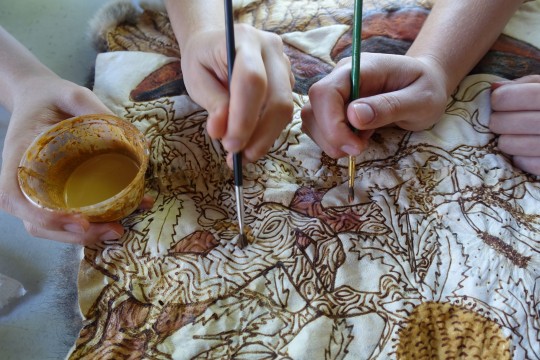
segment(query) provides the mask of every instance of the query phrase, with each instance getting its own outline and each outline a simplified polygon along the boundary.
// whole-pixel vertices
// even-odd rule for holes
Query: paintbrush
[[[238,244],[242,249],[248,244],[244,229],[244,204],[243,185],[242,162],[242,155],[239,151],[233,154],[233,167],[235,186],[236,203],[239,232]],[[227,52],[228,74],[229,95],[231,91],[231,83],[235,57],[234,22],[232,0],[225,0],[225,18],[226,34]]]
[[[361,44],[362,22],[362,0],[355,0],[354,3],[353,24],[352,41],[352,57],[351,80],[351,86],[350,101],[358,99],[360,95],[359,93],[360,87],[360,64]],[[354,186],[356,171],[356,161],[355,156],[350,155],[348,165],[348,187],[349,191],[348,198],[349,203],[353,202],[354,198]],[[359,131],[355,128],[352,129],[356,133]]]

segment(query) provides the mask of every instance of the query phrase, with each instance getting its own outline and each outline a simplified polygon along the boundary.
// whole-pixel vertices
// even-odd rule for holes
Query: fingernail
[[[86,230],[84,228],[81,224],[75,223],[71,223],[69,224],[65,224],[63,227],[64,230],[73,233],[80,234],[84,234]]]
[[[374,120],[375,116],[375,114],[372,108],[372,107],[367,104],[363,103],[355,103],[357,104],[353,104],[353,108],[357,117],[359,122],[363,124],[367,124]]]
[[[491,90],[494,90],[502,86],[503,85],[513,82],[511,81],[499,81],[491,83]]]
[[[361,150],[354,146],[348,145],[343,145],[341,148],[341,150],[349,155],[354,156],[359,155],[361,152]]]
[[[227,139],[222,142],[223,146],[227,152],[235,152],[239,151],[242,147],[242,144],[240,140],[236,139]]]
[[[122,235],[113,230],[110,230],[99,237],[101,241],[114,240],[119,239]]]
[[[152,197],[148,195],[145,195],[142,200],[139,206],[139,209],[144,210],[148,210],[152,208],[155,202],[155,199]]]

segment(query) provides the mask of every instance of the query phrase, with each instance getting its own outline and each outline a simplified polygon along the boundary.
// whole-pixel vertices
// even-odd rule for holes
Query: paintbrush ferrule
[[[354,199],[354,185],[355,179],[356,165],[355,160],[356,160],[354,156],[349,156],[348,171],[348,187],[349,191],[348,198],[349,203],[351,203]]]
[[[244,197],[243,192],[243,186],[235,186],[235,193],[237,201],[236,203],[237,213],[237,217],[239,229],[239,233],[238,244],[240,248],[244,248],[248,244],[245,233],[244,228],[245,224],[244,223],[244,206],[243,201]]]

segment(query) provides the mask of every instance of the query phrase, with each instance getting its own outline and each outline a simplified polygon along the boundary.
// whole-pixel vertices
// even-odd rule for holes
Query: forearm
[[[480,60],[494,43],[508,21],[522,2],[522,0],[438,0],[435,4],[423,27],[409,50],[407,55],[433,62],[437,64],[445,74],[448,94],[450,94],[463,78]]]
[[[224,30],[225,26],[224,21],[224,4],[222,0],[166,0],[165,3],[171,23],[181,49],[189,38],[190,34],[203,30]]]
[[[26,48],[21,44],[3,28],[0,25],[0,47],[3,51],[0,51],[0,104],[11,112],[15,104],[17,90],[26,78],[43,75],[55,76],[53,72],[44,65]]]

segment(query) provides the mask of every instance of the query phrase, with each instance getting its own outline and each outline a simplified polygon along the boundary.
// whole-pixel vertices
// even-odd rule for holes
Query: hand
[[[492,110],[490,121],[490,128],[494,133],[499,134],[498,146],[501,151],[513,156],[513,162],[515,166],[531,174],[540,175],[540,75],[531,75],[512,81],[494,83],[492,87],[493,91],[491,96]]]
[[[443,72],[434,60],[397,55],[362,53],[360,71],[361,76],[360,87],[360,99],[353,101],[349,105],[351,58],[341,60],[330,74],[312,86],[309,92],[310,102],[302,109],[303,129],[331,158],[338,158],[349,155],[358,156],[368,145],[368,140],[376,128],[395,125],[407,130],[416,131],[428,128],[439,120],[444,111],[447,100],[447,80]],[[348,123],[360,131],[355,135]]]
[[[28,232],[33,236],[71,243],[86,245],[102,240],[110,240],[120,238],[125,231],[119,222],[109,223],[90,223],[83,215],[40,209],[29,202],[22,193],[18,185],[17,170],[22,155],[36,136],[57,122],[70,117],[91,113],[111,113],[90,90],[62,79],[51,73],[41,76],[30,77],[23,83],[19,83],[14,91],[13,108],[2,155],[2,166],[0,174],[0,208],[22,219]],[[152,200],[147,198],[143,202],[143,206],[151,206]]]
[[[290,69],[290,62],[284,53],[281,39],[278,35],[258,30],[246,24],[235,25],[235,37],[236,53],[229,100],[226,43],[224,32],[220,30],[203,30],[199,32],[191,33],[182,51],[182,65],[184,80],[188,91],[193,100],[208,111],[207,131],[212,138],[221,139],[223,146],[228,153],[228,163],[232,163],[232,153],[242,151],[245,163],[255,161],[266,154],[286,125],[291,121],[293,109],[292,90],[294,79]]]

